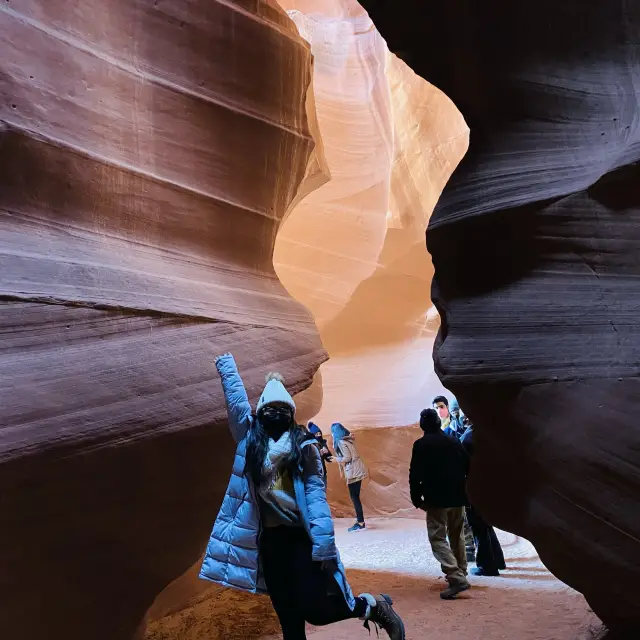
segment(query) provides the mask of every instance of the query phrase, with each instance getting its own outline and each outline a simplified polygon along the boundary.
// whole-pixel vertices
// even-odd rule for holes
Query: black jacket
[[[471,424],[464,433],[460,441],[463,447],[467,453],[470,458],[473,454],[473,427]]]
[[[333,455],[330,450],[326,439],[323,438],[319,440],[313,436],[311,436],[320,454],[324,475],[325,481],[325,485],[327,481],[327,468],[326,463],[332,461]]]
[[[439,430],[433,433],[427,433],[414,443],[409,476],[410,491],[412,503],[418,508],[445,508],[465,506],[467,502],[465,485],[469,467],[469,458],[459,441]]]

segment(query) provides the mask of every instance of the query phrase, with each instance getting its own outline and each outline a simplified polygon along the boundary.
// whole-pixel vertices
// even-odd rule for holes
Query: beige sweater
[[[352,437],[344,438],[340,441],[340,456],[336,450],[336,459],[340,466],[341,473],[346,480],[347,484],[351,484],[365,479],[368,475],[367,469],[364,463],[360,457],[353,442]]]

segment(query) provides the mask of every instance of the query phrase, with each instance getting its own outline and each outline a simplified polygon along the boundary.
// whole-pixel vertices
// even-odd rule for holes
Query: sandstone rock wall
[[[307,125],[306,104],[312,64],[308,48],[276,3],[203,0],[109,0],[105,1],[13,0],[0,5],[0,352],[0,617],[3,637],[19,640],[42,638],[129,640],[158,593],[195,563],[204,547],[229,473],[233,448],[226,431],[224,403],[212,360],[218,352],[234,351],[252,399],[261,391],[265,369],[280,368],[293,392],[304,390],[325,356],[311,315],[288,295],[272,269],[272,251],[278,226],[298,194],[327,179]]]
[[[614,630],[637,637],[640,626],[635,585],[640,578],[640,430],[637,419],[639,407],[640,221],[640,5],[621,0],[516,2],[432,1],[404,0],[391,5],[375,0],[362,2],[393,51],[400,51],[415,71],[442,89],[460,109],[471,129],[471,148],[445,189],[430,224],[426,239],[435,264],[434,298],[443,320],[435,351],[436,368],[443,383],[455,393],[478,427],[478,440],[470,485],[472,498],[495,524],[531,539],[546,565],[561,579],[583,593],[598,615]]]
[[[314,54],[313,84],[319,131],[331,180],[300,202],[290,213],[279,234],[273,259],[280,279],[294,297],[304,303],[313,315],[331,359],[321,368],[322,408],[315,420],[327,431],[331,423],[339,420],[352,429],[414,425],[420,411],[436,393],[445,391],[433,371],[431,351],[438,325],[438,314],[430,313],[431,303],[428,291],[433,271],[430,258],[424,247],[424,230],[441,190],[468,146],[468,127],[448,97],[418,76],[401,60],[393,55],[361,6],[353,0],[282,0],[280,4],[286,9]],[[320,375],[309,393],[319,393]]]

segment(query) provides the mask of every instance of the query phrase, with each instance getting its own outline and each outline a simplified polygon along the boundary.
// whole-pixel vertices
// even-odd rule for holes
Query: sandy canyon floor
[[[352,521],[336,520],[339,547],[355,591],[385,592],[393,596],[397,609],[406,622],[407,640],[586,640],[596,638],[599,622],[581,596],[558,580],[545,569],[530,543],[511,534],[499,532],[509,568],[498,578],[471,578],[473,588],[455,601],[444,602],[438,596],[445,584],[439,566],[431,556],[423,519],[371,519],[368,531],[349,534],[346,529]],[[214,590],[191,608],[152,624],[146,635],[147,640],[277,640],[278,625],[267,598],[247,595],[227,590]],[[309,628],[308,637],[317,640],[352,640],[369,637],[359,621],[347,621],[327,628]]]

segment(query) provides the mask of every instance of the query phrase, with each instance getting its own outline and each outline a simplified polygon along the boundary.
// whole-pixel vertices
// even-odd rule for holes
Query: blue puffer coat
[[[221,585],[255,593],[267,593],[259,557],[259,541],[261,521],[257,499],[252,481],[244,473],[246,449],[246,436],[253,423],[249,401],[233,357],[226,355],[218,359],[217,368],[221,378],[227,406],[229,428],[234,439],[238,443],[230,481],[221,507],[214,525],[200,572],[200,578],[212,581]],[[303,524],[312,542],[312,555],[314,561],[324,562],[327,569],[332,572],[345,597],[347,603],[353,611],[355,601],[336,547],[333,523],[329,506],[327,502],[320,455],[312,440],[304,448],[303,465],[294,478],[294,489]]]

